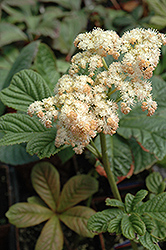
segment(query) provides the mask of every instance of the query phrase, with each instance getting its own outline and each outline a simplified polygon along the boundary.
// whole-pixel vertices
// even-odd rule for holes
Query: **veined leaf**
[[[115,176],[123,176],[127,175],[130,169],[132,162],[132,158],[131,151],[128,144],[126,142],[123,138],[117,135],[112,136],[108,135],[106,135],[107,150],[110,163],[112,170]],[[95,139],[95,143],[99,151],[101,151],[100,143],[100,139],[99,136]]]
[[[112,199],[108,198],[106,200],[106,205],[109,206],[123,208],[125,208],[124,203],[116,199]]]
[[[59,174],[58,172],[52,164],[48,162],[39,162],[41,163],[37,163],[32,170],[31,178],[32,180],[32,184],[34,188],[36,191],[49,207],[50,207],[54,212],[56,208],[56,204],[59,196],[60,189],[60,185]]]
[[[9,222],[13,224],[17,227],[26,227],[33,226],[39,224],[44,221],[48,220],[53,214],[53,212],[49,209],[45,207],[43,207],[39,205],[26,203],[22,202],[23,203],[17,203],[11,206],[6,214],[6,216],[9,220]]]
[[[35,101],[39,101],[50,96],[51,96],[51,92],[49,88],[42,77],[37,73],[31,70],[23,70],[16,74],[13,78],[11,83],[9,87],[1,91],[0,96],[1,100],[5,103],[4,104],[17,110],[23,111],[27,112],[28,106]]]
[[[1,38],[0,43],[0,47],[1,47],[8,44],[13,43],[11,42],[22,41],[27,40],[27,37],[23,31],[16,26],[12,24],[4,22],[1,22],[0,27],[0,36]]]
[[[121,214],[116,217],[117,218],[112,219],[108,225],[108,228],[107,229],[109,233],[123,234],[122,233],[121,226],[121,222],[123,215],[124,214]]]
[[[32,42],[26,46],[22,49],[20,54],[17,58],[12,67],[4,83],[4,88],[8,87],[13,76],[15,74],[20,71],[24,69],[26,69],[30,68],[33,61],[36,55],[40,41],[34,41],[36,42]]]
[[[31,155],[37,154],[37,156],[41,159],[47,157],[47,158],[57,153],[61,150],[67,146],[63,146],[59,148],[56,148],[55,145],[56,129],[54,128],[49,129],[49,130],[39,134],[34,135],[34,137],[28,142],[26,150]]]
[[[36,132],[38,135],[39,137],[40,132],[42,132],[46,131],[46,128],[42,125],[38,119],[31,118],[30,116],[23,114],[19,114],[15,113],[11,114],[12,113],[0,117],[0,131],[2,131],[6,133],[0,141],[0,146],[17,144],[18,143],[26,142],[33,138]]]
[[[57,70],[56,61],[56,59],[52,50],[45,44],[41,43],[39,46],[39,47],[35,60],[34,65],[37,71],[43,78],[47,83],[53,93],[53,91],[55,86],[60,76],[60,75]]]
[[[152,236],[147,232],[146,231],[145,235],[139,237],[139,241],[146,249],[151,250],[159,250],[161,249],[157,243],[155,238]]]
[[[135,239],[135,233],[139,234],[140,235],[144,235],[146,231],[146,228],[144,223],[138,215],[134,214],[132,214],[129,216],[126,214],[124,214],[121,222],[121,227],[123,235],[127,238],[131,240]]]
[[[166,224],[161,222],[162,221],[153,220],[155,225],[153,228],[153,231],[152,229],[151,235],[160,240],[165,240],[166,236]]]
[[[46,204],[40,197],[36,196],[32,196],[27,199],[28,203],[33,204],[35,204],[43,206],[48,208]]]
[[[82,206],[77,206],[75,207],[69,208],[69,209],[61,214],[60,215],[59,217],[62,222],[72,230],[84,237],[94,237],[94,234],[88,230],[87,226],[87,222],[90,217],[91,216],[95,214],[95,211],[92,209],[88,207]]]
[[[151,117],[147,117],[145,113],[143,113],[140,107],[134,108],[129,114],[122,117],[120,121],[120,126],[117,132],[122,136],[127,139],[131,138],[132,136],[135,137],[138,142],[142,144],[145,149],[149,150],[150,153],[154,153],[160,160],[165,156],[166,148],[166,115],[165,117],[166,107],[165,101],[166,86],[165,82],[158,77],[152,78],[153,86],[153,96],[157,102],[159,107],[155,114]]]
[[[97,192],[98,188],[98,183],[96,179],[90,176],[84,175],[79,175],[73,177],[65,184],[63,188],[59,199],[57,208],[57,212],[62,212],[73,206],[81,201],[86,199],[90,196]]]
[[[156,220],[166,223],[166,192],[157,195],[153,198],[144,203],[135,210],[136,213],[144,215],[143,214],[150,216]]]
[[[129,144],[133,155],[134,161],[134,174],[137,174],[145,170],[145,169],[149,169],[153,164],[157,162],[157,161],[156,157],[152,154],[148,152],[147,152],[143,149],[142,149],[141,145],[139,145],[135,139],[136,138],[132,138],[129,140]]]
[[[57,216],[54,215],[45,225],[43,228],[41,233],[37,241],[35,248],[35,250],[62,250],[63,248],[63,234],[59,220],[57,217]]]
[[[112,209],[103,210],[102,212],[98,212],[92,216],[90,218],[87,225],[89,230],[96,233],[106,232],[108,227],[108,224],[111,223],[112,220],[116,218],[120,215],[122,215],[125,213],[121,210],[116,208],[112,208]]]
[[[145,190],[141,190],[137,192],[135,196],[131,195],[133,194],[128,193],[125,198],[125,203],[126,211],[129,213],[133,211],[137,208],[136,205],[137,205],[145,198],[148,193],[149,192]]]
[[[154,172],[150,174],[146,179],[146,185],[149,191],[155,194],[157,194],[162,193],[165,189],[166,185],[160,173],[158,172]]]

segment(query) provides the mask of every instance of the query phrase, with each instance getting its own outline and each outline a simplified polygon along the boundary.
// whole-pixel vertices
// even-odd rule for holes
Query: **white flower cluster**
[[[134,29],[124,34],[121,38],[113,31],[104,31],[100,28],[96,28],[91,32],[78,35],[74,43],[78,48],[84,50],[73,56],[71,66],[68,74],[63,75],[59,80],[55,88],[55,96],[47,98],[41,101],[37,101],[31,104],[28,109],[28,115],[36,114],[41,120],[44,125],[48,128],[52,126],[52,122],[58,120],[57,125],[57,135],[54,143],[58,147],[64,144],[71,144],[76,153],[80,154],[83,150],[96,135],[101,132],[112,135],[117,131],[119,119],[117,113],[118,106],[116,101],[110,100],[110,94],[116,91],[120,91],[121,107],[121,111],[125,114],[129,113],[135,102],[142,101],[142,111],[148,110],[148,116],[152,115],[155,111],[157,107],[156,102],[152,100],[152,96],[151,92],[152,88],[149,79],[158,63],[162,44],[166,44],[166,39],[164,35],[150,29]],[[115,61],[107,68],[103,59],[106,55],[111,55]],[[85,70],[86,74],[82,73]]]

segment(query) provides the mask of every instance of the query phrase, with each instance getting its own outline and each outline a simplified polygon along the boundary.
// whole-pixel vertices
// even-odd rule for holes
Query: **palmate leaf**
[[[116,218],[120,218],[118,217],[121,216],[125,213],[123,211],[117,208],[113,208],[111,209],[103,210],[102,212],[98,212],[92,216],[91,217],[88,221],[88,223],[87,225],[89,230],[96,233],[106,232],[108,228],[109,222],[110,224],[112,220]]]
[[[146,185],[149,191],[155,194],[157,194],[161,193],[165,190],[166,184],[163,180],[163,178],[159,172],[154,172],[150,174],[146,179]]]
[[[127,175],[130,170],[130,169],[132,162],[132,157],[130,148],[127,142],[121,137],[116,134],[115,136],[106,135],[107,150],[110,163],[112,170],[115,176],[123,176]],[[95,143],[99,151],[101,151],[100,143],[100,139],[99,136],[95,139]]]
[[[57,210],[57,212],[62,212],[73,206],[81,201],[86,199],[93,194],[98,191],[98,183],[96,179],[90,176],[84,175],[79,175],[71,178],[70,179],[64,186],[61,193],[58,203]]]
[[[0,97],[4,104],[17,110],[23,111],[27,112],[28,106],[35,101],[39,101],[50,96],[51,96],[51,92],[49,88],[42,77],[37,73],[31,70],[23,70],[16,74],[13,78],[11,83],[9,87],[1,91],[0,96]]]
[[[58,172],[52,164],[48,162],[41,162],[37,164],[36,164],[32,170],[31,176],[32,184],[35,190],[50,208],[51,208],[54,212],[56,208],[56,204],[59,196],[60,190],[60,183],[59,174]]]
[[[166,192],[159,194],[154,197],[150,200],[144,203],[135,210],[136,213],[144,215],[144,214],[147,215],[152,218],[158,221],[161,221],[162,223],[166,223]]]
[[[59,220],[55,214],[45,225],[43,228],[41,233],[37,241],[35,248],[35,250],[62,250],[63,246],[63,234]]]
[[[49,209],[40,205],[35,204],[31,204],[22,202],[23,203],[17,203],[11,206],[6,214],[6,216],[9,220],[9,222],[20,228],[32,226],[39,224],[42,222],[47,220],[53,215],[53,211],[52,211]]]
[[[37,196],[32,196],[28,198],[27,201],[29,204],[35,204],[40,205],[46,207],[48,207],[44,201],[39,197]]]
[[[39,46],[37,54],[35,58],[34,65],[34,66],[37,71],[43,78],[47,83],[51,90],[53,92],[55,85],[60,76],[61,75],[57,72],[56,59],[52,50],[45,44],[41,43]]]
[[[140,107],[134,108],[129,114],[122,117],[120,121],[120,126],[117,132],[122,136],[127,139],[131,138],[132,136],[135,137],[138,142],[142,144],[142,146],[150,152],[155,154],[160,160],[165,156],[166,148],[166,115],[165,117],[166,109],[165,97],[166,91],[166,86],[165,81],[157,77],[152,78],[153,86],[153,97],[157,102],[159,107],[155,114],[151,117],[147,117],[145,113],[143,113]]]
[[[77,206],[70,208],[61,214],[60,215],[59,217],[62,222],[72,230],[84,237],[91,237],[91,239],[94,235],[92,232],[87,229],[87,222],[90,217],[91,216],[95,214],[95,211],[92,209],[88,207],[82,206]]]

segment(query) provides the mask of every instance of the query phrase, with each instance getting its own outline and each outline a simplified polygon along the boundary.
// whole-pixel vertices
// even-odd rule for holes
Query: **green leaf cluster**
[[[135,196],[129,193],[126,195],[124,203],[118,200],[114,199],[106,198],[106,206],[114,207],[101,211],[103,212],[98,212],[94,215],[88,220],[88,229],[95,233],[99,233],[108,231],[110,233],[121,234],[126,237],[126,238],[142,244],[145,248],[150,250],[154,249],[155,250],[160,249],[158,244],[159,240],[164,240],[166,236],[165,230],[166,226],[166,193],[161,193],[155,196],[151,199],[145,202],[141,201],[146,197],[148,193],[146,190],[139,190]]]
[[[85,175],[77,175],[68,180],[60,193],[60,182],[59,173],[51,163],[45,162],[40,162],[34,166],[31,175],[32,184],[39,197],[34,196],[28,198],[28,202],[17,203],[11,206],[6,215],[10,222],[17,227],[27,227],[36,225],[42,222],[47,221],[43,228],[35,246],[35,250],[59,250],[63,249],[63,244],[64,242],[62,229],[60,221],[62,222],[73,231],[85,237],[92,237],[95,235],[87,229],[87,222],[90,217],[95,214],[94,210],[88,207],[77,204],[94,194],[98,189],[98,182],[93,177]]]

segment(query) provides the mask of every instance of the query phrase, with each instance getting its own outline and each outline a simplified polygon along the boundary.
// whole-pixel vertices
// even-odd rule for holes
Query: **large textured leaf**
[[[58,204],[57,210],[58,212],[62,212],[73,206],[81,201],[86,199],[90,196],[97,192],[98,188],[98,183],[96,179],[90,176],[84,175],[79,175],[71,178],[64,186],[62,190]]]
[[[146,179],[146,185],[149,191],[155,194],[158,194],[164,191],[165,189],[166,184],[163,180],[163,178],[159,172],[154,172],[150,174]]]
[[[145,169],[149,169],[157,161],[156,157],[152,154],[142,149],[140,145],[136,142],[135,138],[131,138],[129,141],[129,144],[133,155],[134,161],[134,174],[137,174],[145,170]]]
[[[11,206],[6,215],[9,220],[9,222],[13,224],[18,227],[27,227],[36,225],[40,223],[49,219],[53,214],[53,212],[49,209],[45,207],[43,207],[39,205],[26,203],[22,202],[23,203],[17,203]]]
[[[16,74],[13,78],[11,83],[9,87],[1,91],[0,96],[1,100],[5,103],[4,104],[17,110],[23,111],[27,111],[29,105],[35,101],[39,101],[50,96],[51,96],[51,92],[49,88],[42,77],[37,73],[31,70],[23,70]]]
[[[57,153],[65,147],[66,146],[59,147],[61,148],[56,148],[55,145],[56,129],[54,128],[49,129],[49,130],[42,133],[41,132],[39,137],[39,134],[34,135],[34,137],[28,142],[26,150],[31,155],[37,154],[37,156],[41,159],[46,157],[50,157],[50,156],[55,154]]]
[[[9,44],[13,42],[27,40],[27,37],[23,31],[16,26],[12,24],[3,22],[1,22],[0,27],[0,38],[1,36],[0,43],[0,47],[4,46],[5,45]]]
[[[36,196],[32,196],[27,199],[28,203],[33,204],[35,204],[43,206],[48,208],[48,206],[46,204],[40,197]]]
[[[39,137],[40,132],[42,132],[46,131],[46,128],[42,125],[38,119],[33,119],[29,116],[24,114],[18,114],[14,113],[12,114],[10,113],[0,117],[0,131],[4,132],[6,133],[0,141],[0,146],[17,144],[18,143],[26,142],[33,138],[36,133],[38,134]]]
[[[155,100],[158,102],[159,107],[155,114],[151,117],[147,117],[145,113],[143,113],[140,107],[137,107],[131,111],[128,115],[124,115],[120,122],[120,127],[117,132],[122,136],[127,139],[131,138],[132,136],[135,137],[138,142],[142,144],[143,147],[153,153],[161,160],[165,156],[166,148],[166,115],[165,117],[166,109],[166,104],[165,100],[166,90],[166,82],[157,77],[153,77],[153,91]]]
[[[70,208],[59,216],[60,220],[62,220],[63,223],[71,229],[80,235],[84,237],[92,237],[95,235],[87,229],[87,222],[90,217],[91,216],[95,214],[95,211],[92,209],[88,207],[82,206],[78,206]]]
[[[106,135],[107,150],[110,163],[112,170],[115,176],[123,176],[127,175],[130,169],[132,162],[132,158],[131,151],[128,144],[127,143],[123,138],[117,135],[112,136],[108,135]],[[101,151],[100,143],[100,139],[99,136],[95,139],[95,143],[99,151]]]
[[[63,234],[59,220],[57,217],[58,216],[53,216],[45,225],[43,228],[41,233],[37,241],[35,248],[35,250],[62,250],[63,246]]]
[[[48,162],[41,162],[37,164],[33,167],[32,174],[31,173],[32,184],[33,186],[36,191],[49,207],[50,207],[54,212],[56,208],[56,204],[59,196],[60,189],[60,185],[59,174],[58,172],[52,164]]]
[[[92,216],[90,218],[87,225],[89,230],[90,230],[97,233],[106,232],[108,227],[108,224],[112,222],[111,221],[119,216],[124,214],[125,213],[121,210],[116,208],[112,208],[112,209],[103,210],[102,212],[98,212]]]
[[[135,214],[131,214],[130,216],[126,214],[124,214],[121,223],[122,232],[125,237],[131,240],[135,238],[135,235],[136,233],[140,235],[144,235],[146,231],[146,228],[144,223],[139,216]]]
[[[60,76],[61,75],[57,72],[56,59],[52,50],[45,44],[41,43],[39,46],[39,47],[35,60],[34,65],[37,71],[45,80],[52,91],[54,90],[55,86],[56,83]]]
[[[153,228],[153,231],[152,229],[151,235],[160,240],[165,240],[166,236],[166,224],[161,222],[162,221],[153,220],[155,225]]]
[[[20,54],[17,58],[12,67],[4,83],[4,84],[3,88],[8,87],[13,76],[15,74],[20,71],[24,69],[26,69],[30,68],[33,61],[36,55],[40,41],[36,41],[29,44],[22,49]]]
[[[160,194],[155,196],[155,197],[148,201],[144,203],[139,207],[136,209],[136,213],[141,214],[146,214],[155,219],[162,222],[166,223],[166,192]]]
[[[156,244],[156,239],[147,232],[146,231],[145,235],[139,237],[139,240],[140,242],[146,249],[151,250],[159,250],[161,249],[157,243]]]

